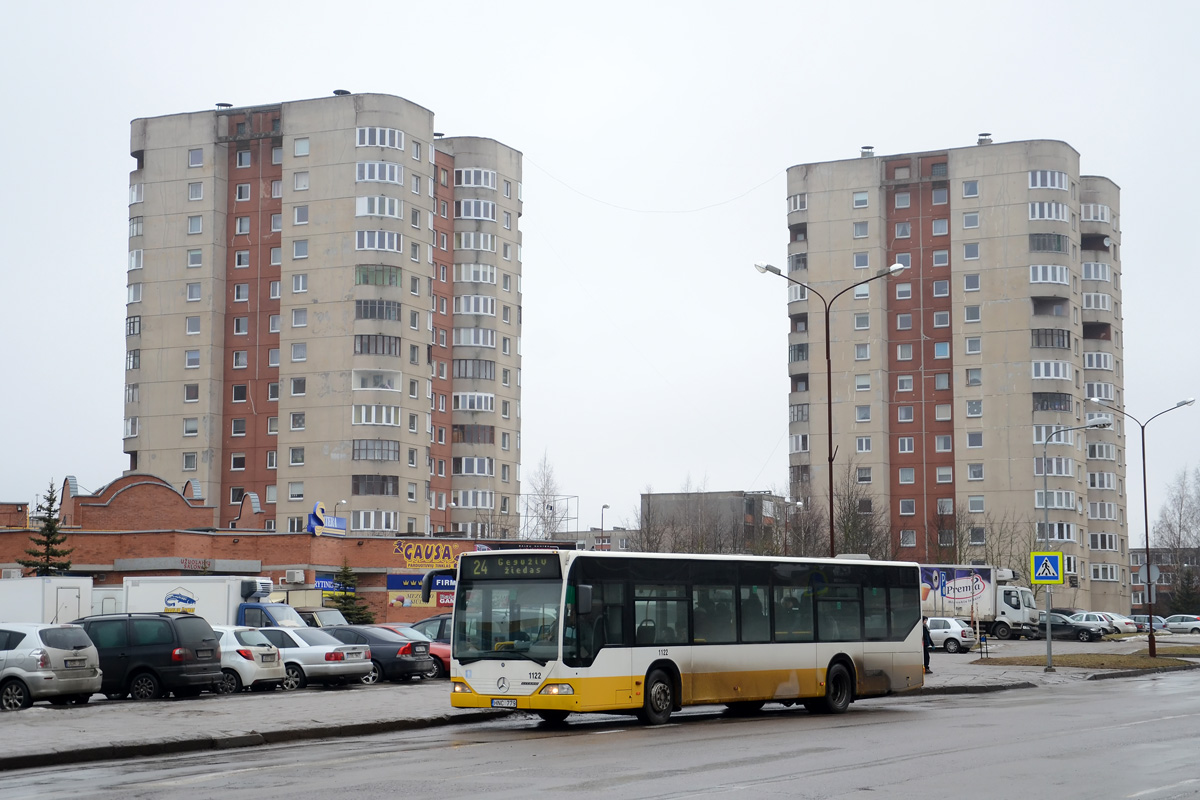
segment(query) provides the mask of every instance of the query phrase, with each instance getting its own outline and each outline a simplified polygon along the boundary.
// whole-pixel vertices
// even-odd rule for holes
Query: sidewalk
[[[448,681],[439,681],[307,690],[296,693],[244,693],[234,696],[204,695],[195,699],[148,702],[108,701],[98,694],[87,707],[55,707],[41,702],[23,711],[0,714],[0,771],[92,761],[242,747],[313,739],[367,735],[490,719],[510,712],[451,708]],[[1104,672],[1060,667],[1050,674],[1041,667],[993,666],[973,663],[982,655],[975,650],[965,654],[934,653],[921,695],[987,692],[1062,684],[1102,677]],[[1025,654],[1039,648],[1044,654],[1044,642],[992,643],[989,651],[994,657]],[[1101,642],[1083,646],[1113,652],[1134,652],[1146,643],[1131,639],[1118,642]],[[1056,652],[1070,652],[1071,642],[1055,643]]]

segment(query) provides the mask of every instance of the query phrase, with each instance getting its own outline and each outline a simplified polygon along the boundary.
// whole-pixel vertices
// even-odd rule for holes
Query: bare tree
[[[1200,466],[1190,473],[1186,467],[1179,471],[1168,486],[1167,498],[1160,509],[1158,517],[1153,526],[1154,545],[1170,550],[1176,564],[1197,563],[1197,552],[1200,548]]]
[[[535,528],[532,538],[551,539],[560,531],[564,529],[569,510],[565,502],[561,502],[560,491],[554,473],[554,469],[548,458],[548,454],[545,450],[529,481],[531,510]]]
[[[857,465],[852,461],[846,465],[841,491],[836,495],[834,509],[836,524],[836,534],[841,553],[865,554],[874,559],[888,559],[892,556],[891,532],[885,514],[877,513],[875,507],[876,501],[866,485],[857,481]]]

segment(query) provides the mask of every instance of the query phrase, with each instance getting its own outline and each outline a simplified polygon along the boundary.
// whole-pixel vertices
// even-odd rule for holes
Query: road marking
[[[1141,797],[1146,795],[1159,793],[1172,790],[1200,782],[1200,779],[1190,779],[1178,783],[1144,790],[1127,796],[1131,798]]]

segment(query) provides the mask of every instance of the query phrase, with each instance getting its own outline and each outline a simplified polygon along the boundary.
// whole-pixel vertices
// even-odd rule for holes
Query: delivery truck
[[[1016,585],[1013,570],[987,565],[921,565],[921,594],[923,615],[935,617],[951,617],[967,621],[982,634],[989,634],[999,639],[1018,637],[1036,638],[1038,613],[1034,596],[1029,588]]]
[[[124,579],[125,612],[158,612],[195,614],[204,618],[212,625],[245,625],[253,627],[308,627],[292,606],[268,601],[273,586],[270,578],[230,576],[149,576]]]
[[[0,622],[61,623],[71,622],[90,613],[93,583],[91,577],[26,577],[0,580]]]

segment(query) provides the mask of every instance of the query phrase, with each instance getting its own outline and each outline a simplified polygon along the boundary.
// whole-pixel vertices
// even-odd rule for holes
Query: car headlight
[[[564,683],[562,684],[555,683],[546,685],[540,690],[539,694],[546,695],[574,695],[572,686]]]
[[[452,683],[452,693],[473,693],[471,689],[464,683],[456,681]]]

